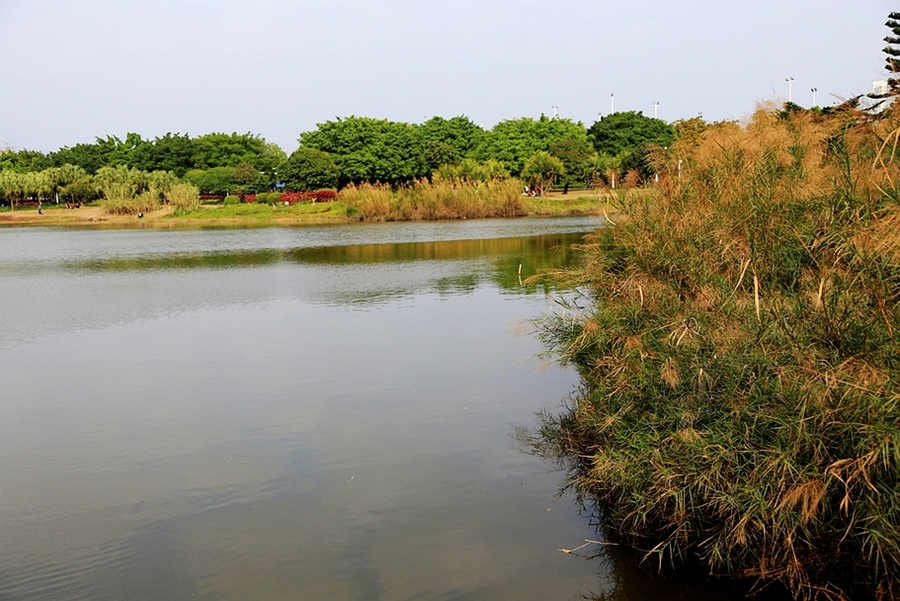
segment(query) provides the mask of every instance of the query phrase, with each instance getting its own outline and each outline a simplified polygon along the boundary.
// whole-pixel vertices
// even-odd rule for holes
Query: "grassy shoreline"
[[[348,205],[338,201],[329,203],[299,204],[291,206],[255,204],[221,205],[204,205],[199,210],[176,216],[173,209],[168,207],[146,214],[142,218],[132,215],[116,215],[104,213],[100,206],[86,206],[76,209],[66,209],[47,204],[40,215],[36,209],[0,212],[0,228],[20,226],[138,228],[257,227],[285,227],[356,222],[361,220],[348,217]],[[614,212],[610,196],[599,197],[596,192],[571,191],[568,195],[553,191],[544,198],[522,197],[524,212],[520,217],[590,215],[601,215]],[[395,220],[390,218],[370,220]]]

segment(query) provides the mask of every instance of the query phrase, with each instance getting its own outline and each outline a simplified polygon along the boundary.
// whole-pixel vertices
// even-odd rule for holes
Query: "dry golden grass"
[[[697,556],[714,572],[781,581],[799,597],[837,599],[872,596],[886,601],[900,595],[900,197],[900,109],[876,117],[850,108],[824,116],[802,111],[787,113],[763,106],[744,124],[724,123],[652,157],[661,176],[655,201],[625,203],[616,222],[582,247],[583,267],[554,275],[593,301],[593,309],[569,306],[564,314],[540,321],[540,334],[550,350],[579,369],[586,386],[570,411],[543,424],[543,447],[571,457],[573,487],[596,502],[606,517],[608,534],[646,550],[661,562]]]

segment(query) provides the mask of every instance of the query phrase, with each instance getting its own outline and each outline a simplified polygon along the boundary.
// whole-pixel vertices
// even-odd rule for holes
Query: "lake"
[[[527,320],[554,309],[543,288],[520,282],[537,271],[567,264],[562,249],[602,224],[592,217],[249,229],[171,230],[78,230],[25,228],[0,231],[0,599],[139,599],[574,600],[617,587],[646,599],[663,599],[673,590],[636,568],[562,552],[598,535],[570,497],[556,497],[565,474],[521,450],[513,435],[516,426],[534,426],[536,410],[556,410],[579,385],[576,374],[539,360],[540,344],[528,333]]]

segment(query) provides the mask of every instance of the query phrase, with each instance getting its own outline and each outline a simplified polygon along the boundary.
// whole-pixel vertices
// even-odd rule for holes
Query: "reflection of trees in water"
[[[434,285],[439,292],[470,291],[483,281],[491,281],[504,290],[519,293],[535,293],[540,287],[547,293],[551,288],[548,283],[524,285],[524,280],[536,274],[569,266],[573,259],[566,249],[582,240],[583,233],[523,237],[335,246],[305,247],[283,250],[272,249],[236,250],[109,258],[68,262],[65,267],[95,271],[134,271],[180,269],[219,269],[261,266],[287,262],[309,265],[356,265],[415,262],[420,261],[455,261],[494,257],[493,268],[484,274],[468,274],[439,279]]]

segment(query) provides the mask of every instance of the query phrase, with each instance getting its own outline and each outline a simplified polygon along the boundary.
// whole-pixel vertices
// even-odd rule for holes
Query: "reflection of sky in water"
[[[551,227],[575,227],[576,221],[448,223],[448,231],[434,224],[339,228],[159,232],[127,231],[0,230],[0,392],[0,599],[36,599],[576,599],[614,583],[624,599],[712,599],[693,582],[673,593],[670,581],[651,581],[643,571],[613,557],[616,568],[557,552],[594,535],[567,498],[553,499],[562,475],[517,450],[512,425],[533,425],[535,410],[555,407],[576,385],[575,375],[555,368],[536,370],[539,345],[532,337],[513,334],[522,320],[549,309],[543,294],[520,287],[517,275],[560,264]],[[491,224],[505,235],[531,222],[535,237],[473,240]],[[341,233],[354,246],[321,245],[318,230]],[[441,238],[451,229],[461,240]],[[401,240],[378,239],[392,232]]]
[[[257,267],[97,270],[59,267],[0,273],[0,363],[3,385],[0,419],[0,599],[28,598],[389,599],[575,599],[598,584],[596,566],[556,552],[591,535],[568,500],[553,500],[559,476],[516,449],[511,424],[531,423],[534,410],[554,406],[574,387],[575,375],[555,369],[535,371],[536,340],[511,334],[519,321],[547,309],[543,295],[503,294],[493,282],[496,257],[477,254],[468,258],[360,263],[279,261]],[[57,231],[14,231],[13,239],[53,247]],[[86,244],[106,236],[145,236],[136,232],[76,232]],[[251,230],[242,237],[290,238],[297,230]],[[208,232],[173,232],[194,244]],[[71,253],[96,261],[93,249]],[[361,305],[352,302],[373,296],[381,300]],[[445,283],[456,278],[469,284],[457,287]]]

